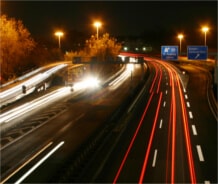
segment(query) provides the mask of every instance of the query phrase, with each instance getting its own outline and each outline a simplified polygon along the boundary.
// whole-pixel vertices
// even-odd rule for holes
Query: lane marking
[[[152,165],[152,167],[155,167],[156,163],[157,153],[157,149],[155,149],[153,160]]]
[[[130,150],[131,150],[135,140],[140,129],[146,115],[147,111],[149,107],[154,94],[153,91],[150,96],[146,106],[144,110],[143,115],[141,117],[140,121],[134,134],[129,145],[121,163],[115,177],[113,181],[113,183],[116,183],[122,170],[125,163],[130,152]],[[161,94],[162,96],[162,91]]]
[[[166,101],[164,101],[163,106],[164,108],[166,105]]]
[[[162,127],[163,119],[161,119],[160,122],[159,128],[161,129]]]
[[[210,181],[206,180],[205,179],[204,184],[210,184]]]
[[[190,103],[188,101],[187,103],[187,107],[190,107]]]
[[[192,125],[192,127],[193,135],[197,135],[197,131],[195,125]]]
[[[188,99],[188,95],[186,93],[185,95],[185,99]]]
[[[51,142],[49,143],[40,150],[28,160],[13,172],[2,181],[1,180],[1,184],[5,183],[7,180],[8,180],[19,171],[34,159],[39,155],[45,150],[53,144],[53,142]]]
[[[18,180],[14,183],[16,184],[19,184],[25,179],[38,167],[47,159],[56,151],[64,144],[64,141],[61,142],[55,147],[47,154],[38,162],[27,172]]]
[[[179,88],[179,94],[180,98],[183,117],[184,132],[185,136],[186,149],[188,158],[189,171],[191,182],[192,183],[196,183],[196,176],[194,164],[193,155],[190,137],[189,132],[188,123],[188,115],[186,109],[184,96],[182,92],[181,83],[182,85],[184,84],[179,82],[178,74],[176,75],[177,79],[177,83]],[[183,87],[184,89],[184,86]]]
[[[183,89],[184,93],[186,93],[186,89],[184,87]]]
[[[166,92],[166,96],[168,94],[168,90],[166,90],[165,94]]]
[[[204,158],[201,147],[200,145],[195,146],[197,147],[198,157],[199,155],[199,159],[202,163],[204,160]]]
[[[148,145],[147,147],[145,156],[143,165],[141,171],[140,177],[138,183],[143,183],[144,176],[145,174],[148,161],[149,155],[150,155],[151,147],[154,137],[156,124],[157,123],[157,119],[159,114],[161,103],[162,97],[162,93],[161,91],[160,96],[158,102],[158,104],[156,110],[155,118],[153,124],[150,136]]]
[[[189,115],[190,119],[193,119],[193,115],[191,111],[189,111]]]

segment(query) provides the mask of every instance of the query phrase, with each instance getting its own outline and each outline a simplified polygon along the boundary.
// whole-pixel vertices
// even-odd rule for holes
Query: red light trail
[[[117,182],[130,153],[131,149],[134,149],[134,143],[145,118],[148,110],[151,106],[151,102],[155,94],[159,94],[155,115],[147,145],[142,167],[139,174],[139,178],[138,183],[142,183],[146,181],[145,175],[148,163],[152,145],[154,141],[156,126],[158,118],[161,108],[161,104],[163,97],[163,93],[161,90],[163,83],[163,72],[162,66],[167,70],[169,78],[169,86],[171,89],[171,93],[170,102],[169,119],[168,130],[166,156],[166,183],[173,183],[178,182],[176,177],[179,173],[176,169],[176,162],[178,162],[176,158],[176,151],[178,147],[176,143],[178,130],[177,123],[182,122],[183,131],[185,142],[186,152],[188,160],[187,161],[189,170],[189,174],[191,183],[196,183],[196,178],[194,162],[188,123],[189,123],[188,118],[183,91],[182,90],[181,83],[177,71],[168,63],[158,60],[150,60],[148,61],[154,69],[154,73],[153,77],[149,91],[150,96],[147,103],[136,130],[132,138],[127,150],[124,155],[123,159],[121,163],[114,179],[113,183]],[[177,122],[179,117],[182,121]],[[164,107],[166,103],[164,100]]]
[[[162,98],[162,93],[161,91],[160,96],[158,102],[158,104],[155,117],[151,133],[148,146],[146,150],[146,153],[143,165],[141,172],[139,182],[137,183],[141,183],[139,184],[143,183],[144,175],[146,170],[148,159],[150,153],[152,142],[154,137],[155,127],[156,129],[157,120],[160,108],[160,106]]]

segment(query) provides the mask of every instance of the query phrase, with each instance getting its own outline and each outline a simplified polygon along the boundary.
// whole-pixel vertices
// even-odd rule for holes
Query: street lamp
[[[181,40],[182,40],[184,36],[181,34],[179,34],[178,37],[180,41],[180,55],[181,53]]]
[[[203,27],[202,30],[205,34],[205,47],[206,45],[206,34],[209,29],[208,27]]]
[[[60,39],[61,41],[61,36],[63,36],[63,32],[59,31],[57,31],[56,33],[55,31],[55,36],[57,36],[58,37],[59,49],[61,48],[61,44]]]
[[[101,28],[101,23],[99,22],[95,22],[94,25],[96,28],[97,32],[96,36],[97,34],[97,40],[98,38],[98,30],[100,26]]]

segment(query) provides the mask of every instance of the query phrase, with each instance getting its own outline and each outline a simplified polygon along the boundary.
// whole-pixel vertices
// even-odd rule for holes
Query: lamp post
[[[181,53],[181,48],[182,50],[181,45],[182,47],[181,43],[184,36],[181,34],[179,34],[178,37],[180,41],[180,55]]]
[[[59,49],[61,48],[61,37],[63,36],[63,32],[59,31],[57,31],[56,33],[55,31],[55,36],[57,36],[58,37]]]
[[[208,27],[203,27],[202,30],[205,34],[205,47],[206,45],[206,34],[209,29]]]
[[[101,25],[101,23],[99,22],[95,22],[94,25],[96,27],[97,33],[96,34],[98,40],[98,34],[99,28]]]

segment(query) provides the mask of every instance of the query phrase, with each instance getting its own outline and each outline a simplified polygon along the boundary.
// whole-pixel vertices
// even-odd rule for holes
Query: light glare
[[[59,36],[63,36],[63,32],[59,31],[58,31],[54,33],[56,34],[54,35]]]
[[[179,34],[178,37],[179,39],[183,39],[184,36],[181,34]]]
[[[207,27],[203,27],[202,30],[204,32],[206,32],[210,29]]]
[[[101,25],[101,23],[99,22],[95,22],[94,25],[96,27],[100,27]]]

